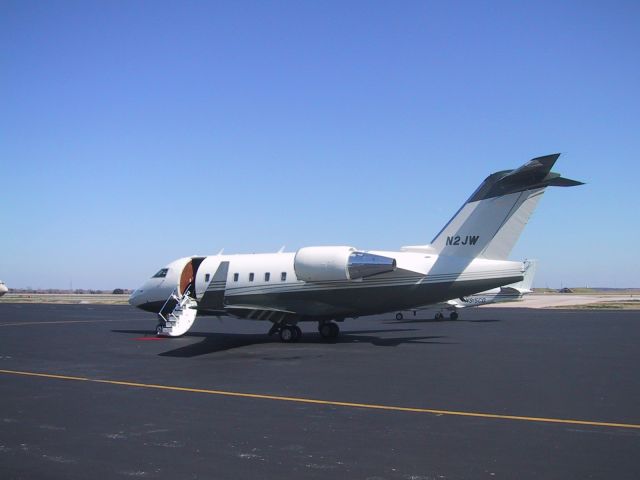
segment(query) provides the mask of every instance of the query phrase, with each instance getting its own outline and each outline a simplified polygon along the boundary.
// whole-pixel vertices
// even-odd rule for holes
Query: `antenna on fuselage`
[[[285,249],[285,245],[283,245],[278,251],[277,253],[283,253]]]
[[[221,254],[224,252],[224,248],[223,248],[217,253],[217,256],[223,255]]]

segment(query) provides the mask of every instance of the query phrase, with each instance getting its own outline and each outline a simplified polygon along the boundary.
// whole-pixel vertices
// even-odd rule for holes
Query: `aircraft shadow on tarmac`
[[[395,320],[390,320],[382,322],[385,324],[405,324],[428,323],[490,323],[501,322],[501,320],[495,319],[460,320],[441,319],[427,318],[421,319],[417,319]]]
[[[220,352],[254,345],[275,343],[279,341],[275,337],[271,337],[265,334],[241,334],[206,332],[195,332],[186,333],[181,339],[197,337],[201,337],[203,341],[182,346],[159,354],[160,356],[179,357],[192,357]],[[305,333],[299,341],[291,345],[304,345],[362,343],[369,343],[376,346],[387,347],[394,347],[404,344],[450,344],[454,342],[439,341],[444,336],[413,336],[386,338],[370,335],[377,333],[387,333],[416,331],[413,329],[386,329],[382,330],[343,331],[338,339],[326,341],[317,333]],[[112,330],[112,332],[130,334],[155,336],[155,332],[151,330]]]

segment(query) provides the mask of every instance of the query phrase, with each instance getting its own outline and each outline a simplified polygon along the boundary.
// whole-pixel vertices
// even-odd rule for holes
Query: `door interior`
[[[180,280],[179,289],[180,294],[183,295],[190,286],[189,295],[190,296],[195,298],[195,292],[194,283],[196,274],[199,267],[205,257],[194,257],[187,263],[183,269]]]
[[[189,261],[183,269],[180,280],[179,289],[180,294],[183,295],[186,290],[193,282],[194,278],[194,274],[193,261]]]

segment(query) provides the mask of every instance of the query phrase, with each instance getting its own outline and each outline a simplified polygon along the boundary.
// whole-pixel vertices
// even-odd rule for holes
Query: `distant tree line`
[[[68,289],[36,289],[28,287],[23,289],[15,288],[9,288],[9,293],[18,293],[41,294],[131,294],[132,290],[130,289],[116,288],[112,290],[84,289],[76,289],[72,290]]]

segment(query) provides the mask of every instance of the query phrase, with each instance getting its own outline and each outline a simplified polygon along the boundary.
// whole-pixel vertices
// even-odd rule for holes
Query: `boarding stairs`
[[[189,295],[191,285],[185,289],[182,295],[179,294],[179,290],[175,289],[168,298],[158,314],[158,318],[159,322],[156,330],[157,336],[168,337],[177,337],[183,335],[190,329],[194,322],[197,314],[197,301]]]

